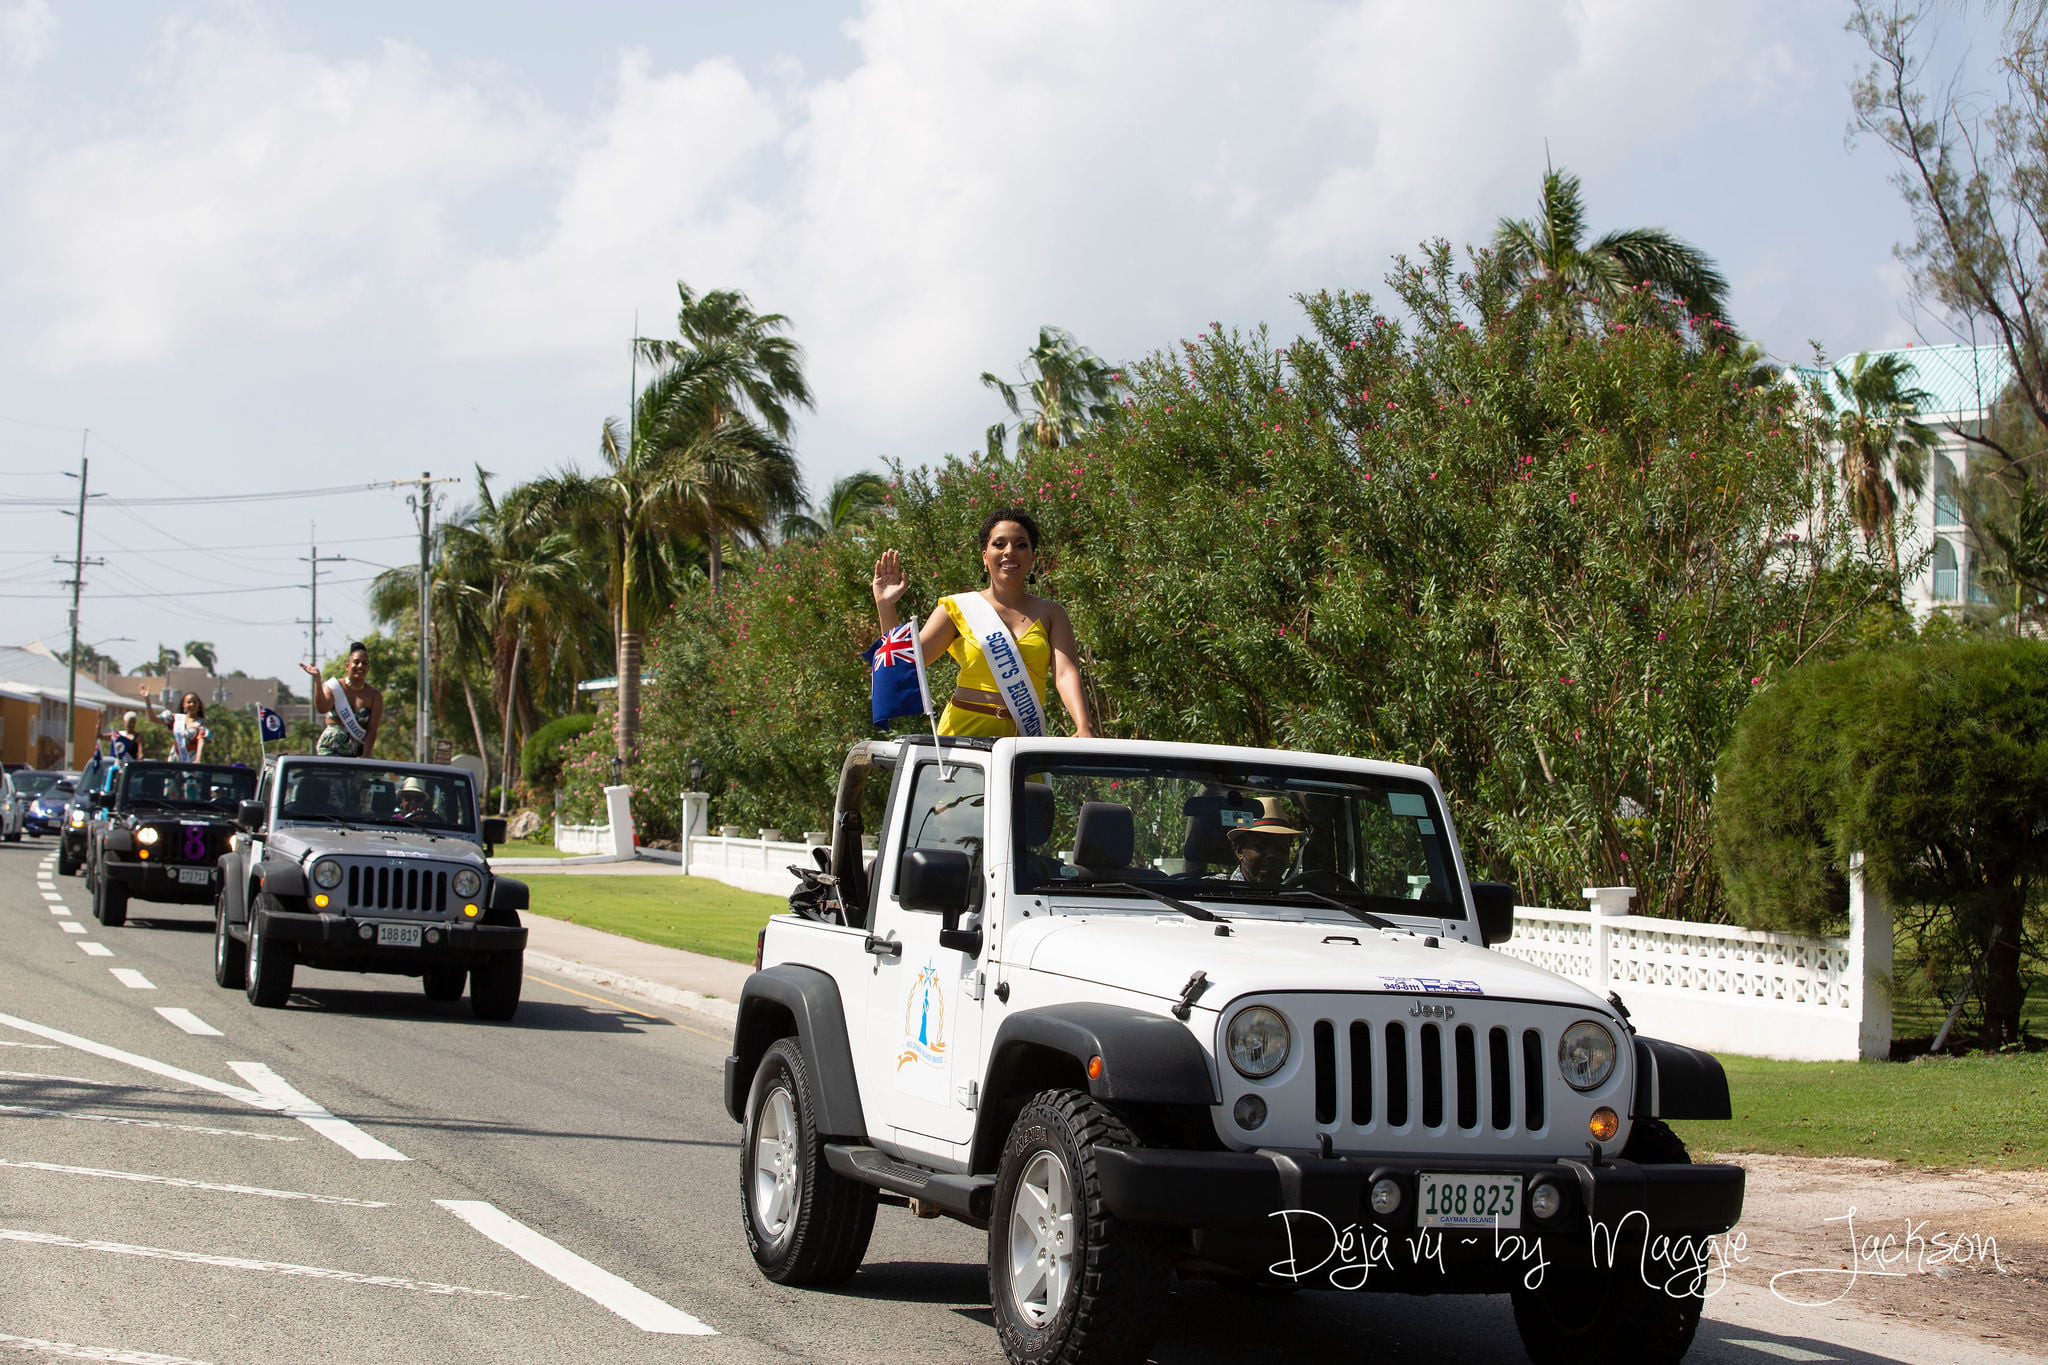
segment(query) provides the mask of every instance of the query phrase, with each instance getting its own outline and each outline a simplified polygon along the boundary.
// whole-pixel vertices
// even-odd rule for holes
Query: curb
[[[616,990],[650,1001],[693,1011],[731,1025],[737,1018],[737,1002],[664,985],[634,975],[591,966],[582,962],[558,957],[528,948],[524,954],[528,965],[594,984],[609,986]]]

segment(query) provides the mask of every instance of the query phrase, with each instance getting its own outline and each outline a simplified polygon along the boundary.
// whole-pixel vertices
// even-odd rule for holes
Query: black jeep
[[[177,904],[206,904],[216,900],[216,863],[229,848],[237,810],[255,792],[257,773],[245,767],[136,760],[122,764],[110,788],[100,795],[81,789],[79,799],[90,819],[82,861],[96,919],[110,928],[124,925],[131,899]]]
[[[457,1000],[468,982],[474,1015],[485,1020],[509,1019],[519,1004],[526,933],[517,914],[528,905],[526,884],[492,874],[486,860],[489,847],[504,841],[504,820],[481,817],[470,772],[460,767],[290,754],[273,760],[236,820],[246,839],[220,859],[215,921],[216,981],[224,988],[242,987],[257,1006],[282,1007],[289,999],[295,967],[419,976],[429,999]]]

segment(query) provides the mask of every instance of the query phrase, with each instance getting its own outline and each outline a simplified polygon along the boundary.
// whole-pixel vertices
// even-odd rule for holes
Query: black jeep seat
[[[1096,878],[1110,878],[1122,873],[1129,867],[1135,843],[1133,816],[1129,806],[1108,802],[1084,802],[1078,814],[1075,839],[1074,862]]]

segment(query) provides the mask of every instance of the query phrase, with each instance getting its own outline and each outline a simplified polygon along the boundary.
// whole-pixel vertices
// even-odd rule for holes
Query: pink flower
[[[1656,637],[1659,642],[1666,640],[1666,632],[1660,630],[1657,633]]]
[[[1750,678],[1750,683],[1752,686],[1761,684],[1763,678],[1759,676]]]
[[[1576,493],[1574,492],[1569,494],[1569,500],[1572,505],[1575,505],[1577,500]]]

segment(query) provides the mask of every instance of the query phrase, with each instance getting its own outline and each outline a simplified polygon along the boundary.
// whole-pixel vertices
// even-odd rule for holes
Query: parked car
[[[126,922],[131,899],[173,904],[212,904],[217,898],[217,863],[230,847],[240,805],[254,796],[258,774],[248,767],[133,760],[119,764],[114,789],[99,800],[88,828],[89,843],[83,859],[95,918],[110,928]]]
[[[220,858],[215,923],[215,976],[219,986],[244,988],[252,1004],[274,1008],[287,1004],[296,966],[419,976],[430,999],[457,1000],[468,982],[473,1014],[484,1020],[508,1020],[519,1004],[527,932],[517,915],[529,902],[526,884],[491,872],[487,852],[506,837],[503,819],[482,817],[470,773],[459,767],[290,754],[267,765],[254,800],[241,805],[236,821],[248,841]]]
[[[67,803],[59,835],[57,870],[60,875],[77,875],[84,865],[92,820],[97,809],[103,803],[111,781],[118,771],[119,761],[96,751],[81,769],[70,799]]]
[[[30,796],[24,811],[24,831],[33,836],[54,835],[61,830],[66,806],[73,791],[77,774],[40,770],[16,775],[17,788],[26,780],[31,783]]]
[[[11,766],[4,770],[0,770],[0,838],[7,842],[19,842],[23,835],[25,798],[18,797],[14,783],[15,767]]]
[[[1469,877],[1438,781],[1427,769],[1351,758],[1206,745],[1051,739],[906,739],[857,744],[842,769],[830,856],[768,926],[739,1004],[724,1086],[727,1111],[742,1126],[740,1231],[765,1277],[786,1285],[836,1284],[859,1267],[881,1200],[985,1229],[992,1316],[1011,1363],[1142,1361],[1178,1275],[1241,1281],[1252,1288],[1510,1295],[1524,1348],[1534,1361],[1671,1365],[1693,1342],[1714,1238],[1740,1217],[1745,1173],[1735,1165],[1695,1164],[1666,1120],[1729,1118],[1728,1083],[1711,1055],[1636,1035],[1620,1002],[1490,947],[1514,932],[1513,888]],[[881,836],[873,864],[861,848],[868,830]]]

